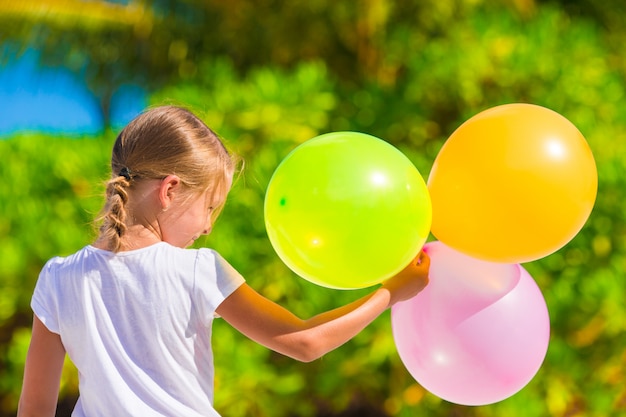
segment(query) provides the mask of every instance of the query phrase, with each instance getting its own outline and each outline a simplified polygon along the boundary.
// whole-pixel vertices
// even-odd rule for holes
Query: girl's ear
[[[162,210],[167,210],[173,201],[176,194],[179,190],[181,186],[181,181],[179,177],[175,175],[169,175],[162,180],[160,185],[159,192],[159,199],[161,206]]]

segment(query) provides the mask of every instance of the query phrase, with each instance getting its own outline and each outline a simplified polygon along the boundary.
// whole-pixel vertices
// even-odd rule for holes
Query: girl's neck
[[[153,245],[162,241],[160,235],[154,230],[149,229],[142,225],[130,225],[121,239],[121,247],[119,251],[127,251],[141,249]],[[94,247],[104,250],[111,250],[108,242],[101,237],[99,237],[93,244]]]

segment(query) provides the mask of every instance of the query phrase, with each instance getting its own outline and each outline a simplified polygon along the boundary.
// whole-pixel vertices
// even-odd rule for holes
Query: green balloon
[[[361,133],[351,132],[335,132],[316,137],[295,148],[278,166],[269,183],[264,203],[265,223],[270,242],[283,262],[298,275],[318,285],[340,289],[354,289],[367,287],[382,282],[401,270],[419,253],[430,232],[432,212],[429,193],[422,177],[410,160],[396,148],[381,139]]]

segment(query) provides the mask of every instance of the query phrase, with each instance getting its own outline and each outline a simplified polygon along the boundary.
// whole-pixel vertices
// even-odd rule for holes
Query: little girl
[[[107,185],[106,202],[100,217],[99,235],[96,241],[68,257],[51,259],[42,270],[31,303],[34,313],[32,338],[27,357],[18,416],[54,416],[64,358],[67,353],[79,372],[79,398],[72,415],[76,417],[170,416],[174,417],[219,416],[213,407],[213,358],[211,344],[212,321],[217,314],[246,336],[275,351],[301,361],[312,361],[348,341],[394,303],[414,296],[427,285],[429,261],[425,254],[365,297],[342,307],[304,320],[255,292],[219,254],[209,249],[187,249],[198,237],[209,233],[230,189],[235,169],[233,160],[216,134],[188,110],[172,106],[150,109],[136,118],[120,133],[113,147],[111,163],[112,176]]]

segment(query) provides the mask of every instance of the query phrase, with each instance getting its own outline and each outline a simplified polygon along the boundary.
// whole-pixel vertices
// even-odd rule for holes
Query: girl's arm
[[[46,416],[55,417],[61,375],[66,352],[59,335],[48,330],[38,318],[34,316],[32,336],[27,356],[22,390],[18,410],[18,417],[36,416],[41,417]]]
[[[247,337],[277,352],[304,362],[312,361],[343,344],[355,336],[383,312],[397,302],[411,298],[427,286],[428,278],[429,258],[424,253],[399,273],[370,294],[345,306],[323,313],[304,321],[287,310],[259,294],[245,283],[221,303],[217,311],[220,316]]]

